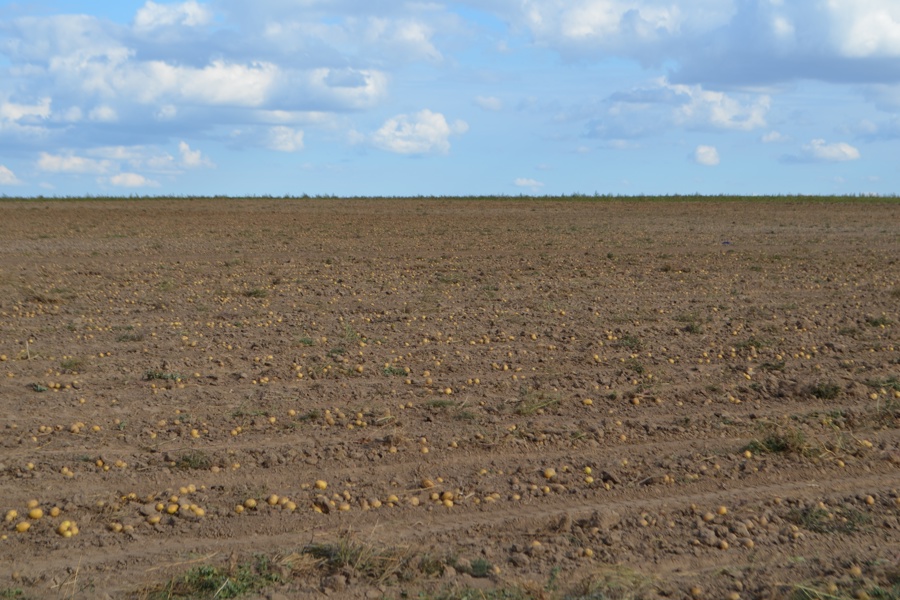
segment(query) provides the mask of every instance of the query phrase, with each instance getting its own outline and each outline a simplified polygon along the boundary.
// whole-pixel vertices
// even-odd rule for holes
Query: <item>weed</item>
[[[81,360],[74,358],[70,358],[60,361],[60,367],[62,371],[69,373],[80,371],[83,366],[83,362]]]
[[[795,585],[790,596],[789,595],[790,600],[843,600],[844,596],[837,596],[806,585]]]
[[[382,371],[383,375],[394,376],[403,376],[407,374],[406,369],[399,367],[394,366],[385,367]]]
[[[896,376],[892,376],[892,377],[881,380],[870,380],[866,381],[866,385],[875,388],[879,388],[890,389],[896,391],[900,391],[900,380]]]
[[[471,561],[469,571],[472,576],[477,578],[481,578],[489,576],[493,569],[493,565],[485,559],[481,558],[477,558]]]
[[[626,368],[630,370],[639,375],[643,374],[645,370],[642,364],[636,359],[631,359],[625,363]]]
[[[683,329],[686,333],[697,334],[703,333],[703,327],[700,323],[692,322],[686,325]]]
[[[315,420],[321,417],[321,413],[317,410],[311,410],[296,418],[300,421],[310,421]]]
[[[356,342],[362,338],[362,336],[348,324],[345,324],[343,328],[343,338],[348,344],[352,344]]]
[[[760,365],[760,368],[767,371],[783,371],[785,367],[786,363],[783,361],[779,361],[777,362],[765,362]]]
[[[866,317],[865,320],[867,324],[873,327],[886,326],[892,323],[888,318],[884,316],[878,317]]]
[[[794,509],[788,513],[787,519],[800,527],[816,533],[852,533],[858,531],[870,522],[870,518],[865,514],[855,510],[833,509],[829,510],[817,507],[801,509]]]
[[[281,582],[282,578],[267,557],[258,557],[254,563],[243,563],[233,569],[228,570],[210,565],[202,565],[192,569],[180,577],[172,579],[162,587],[150,591],[145,597],[149,600],[166,600],[174,598],[206,599],[235,598],[264,589]]]
[[[521,389],[519,403],[515,412],[521,416],[530,416],[546,408],[559,404],[559,397],[555,395],[549,395],[542,393],[537,393]]]
[[[624,567],[609,567],[592,576],[582,580],[571,593],[566,595],[566,600],[633,600],[646,597],[652,589],[652,579]]]
[[[33,383],[28,386],[29,387],[34,391],[39,393],[48,391],[48,388],[38,383]]]
[[[181,455],[175,462],[175,467],[184,470],[207,470],[212,466],[213,460],[205,453],[198,450],[192,450]]]
[[[315,341],[310,337],[303,337],[298,340],[298,344],[305,346],[313,346],[315,345]]]
[[[754,453],[775,453],[805,455],[809,454],[810,448],[805,435],[801,430],[791,427],[786,428],[774,427],[770,427],[769,433],[762,439],[754,439],[744,448]]]
[[[460,410],[454,414],[454,418],[458,420],[473,421],[477,418],[476,414],[470,411]]]
[[[394,548],[381,548],[351,540],[347,537],[343,537],[338,542],[310,544],[303,549],[302,553],[320,560],[323,565],[333,571],[349,568],[374,581],[383,582],[408,566],[410,557],[407,551]]]
[[[184,378],[180,374],[155,370],[150,369],[146,371],[144,375],[144,379],[148,381],[159,380],[179,381]]]
[[[140,333],[126,333],[119,335],[116,339],[117,342],[139,342],[144,340],[144,335]]]
[[[748,349],[752,347],[758,350],[766,347],[772,344],[772,340],[766,339],[756,338],[755,336],[751,336],[751,337],[737,344],[735,348],[739,350],[744,350]]]
[[[328,351],[328,356],[331,357],[342,355],[346,354],[346,349],[342,347],[335,347]]]
[[[233,418],[256,417],[268,417],[269,415],[268,411],[260,409],[249,410],[242,408],[237,408],[236,410],[232,411],[231,416]]]
[[[264,289],[260,288],[253,288],[246,291],[242,294],[246,297],[251,298],[264,298],[268,296],[268,292]]]
[[[456,588],[445,590],[434,595],[419,595],[420,600],[539,600],[546,596],[540,592],[533,592],[517,588],[474,589],[468,588],[460,589]]]
[[[830,382],[828,383],[818,383],[808,388],[808,392],[813,396],[819,399],[828,400],[832,400],[838,397],[842,389],[836,384]]]
[[[0,591],[0,598],[5,599],[25,599],[24,593],[21,589],[17,588],[6,588]]]
[[[428,402],[427,405],[432,408],[441,409],[449,408],[455,406],[456,403],[453,401],[445,399],[436,399]]]
[[[621,337],[613,344],[617,347],[625,348],[629,349],[633,351],[637,351],[641,349],[642,345],[640,339],[637,337],[629,334]]]

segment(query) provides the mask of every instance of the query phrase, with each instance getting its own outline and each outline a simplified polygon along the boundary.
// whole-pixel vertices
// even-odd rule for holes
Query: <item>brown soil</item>
[[[198,597],[204,575],[227,597],[236,583],[252,581],[250,597],[283,598],[798,598],[900,598],[900,207],[897,203],[733,202],[343,201],[184,201],[8,202],[0,204],[0,510],[19,512],[0,523],[0,598]],[[36,499],[45,516],[28,520],[28,500]],[[67,538],[56,531],[64,520],[76,523]],[[236,511],[249,498],[258,506]]]

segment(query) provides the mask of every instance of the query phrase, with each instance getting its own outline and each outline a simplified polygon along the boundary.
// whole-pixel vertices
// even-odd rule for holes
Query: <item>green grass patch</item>
[[[621,337],[613,343],[614,346],[620,348],[625,348],[634,351],[639,351],[642,347],[641,340],[636,336],[628,334]]]
[[[366,544],[345,537],[333,543],[319,543],[307,545],[302,551],[303,554],[316,558],[328,570],[334,572],[349,569],[372,581],[383,582],[394,575],[398,575],[408,567],[411,559],[409,552],[404,549],[377,546]]]
[[[173,381],[179,381],[183,379],[181,375],[177,373],[160,371],[151,369],[146,371],[143,378],[148,381],[160,380]]]
[[[879,317],[866,317],[865,320],[868,325],[873,327],[877,327],[890,325],[893,322],[885,316],[881,316]]]
[[[809,387],[808,392],[816,398],[826,400],[832,400],[837,398],[841,392],[840,386],[831,382],[825,383],[818,383]]]
[[[896,391],[900,391],[900,378],[893,376],[888,378],[879,380],[877,379],[873,379],[866,381],[866,385],[873,388],[884,389],[888,389]]]
[[[212,467],[213,463],[212,459],[204,452],[197,450],[193,450],[183,454],[176,459],[175,464],[176,468],[184,470],[207,470]]]
[[[382,371],[383,374],[389,376],[404,376],[408,374],[405,368],[394,366],[388,366],[390,367],[385,367]]]
[[[768,434],[759,439],[752,440],[744,449],[757,454],[771,453],[776,454],[793,454],[803,456],[810,454],[811,448],[804,433],[799,429],[792,427],[770,427]]]
[[[818,507],[812,507],[803,509],[793,509],[788,514],[786,519],[798,526],[813,532],[826,534],[835,533],[851,533],[859,531],[870,524],[871,520],[869,516],[857,510],[836,508],[830,510]]]
[[[117,342],[139,342],[144,340],[144,335],[141,333],[129,332],[118,335],[116,339]]]
[[[282,582],[283,578],[268,558],[259,556],[254,562],[241,564],[231,570],[210,565],[203,565],[193,568],[183,575],[173,579],[159,588],[145,591],[147,600],[193,599],[199,600],[214,599],[231,599],[255,593]]]
[[[60,369],[64,372],[70,373],[75,372],[82,370],[84,362],[79,359],[75,358],[70,358],[60,361]]]

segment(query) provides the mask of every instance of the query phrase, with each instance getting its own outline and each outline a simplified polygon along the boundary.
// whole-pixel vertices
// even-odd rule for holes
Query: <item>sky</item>
[[[341,196],[639,194],[900,194],[900,3],[896,0],[287,0],[141,0],[0,0],[0,195],[336,195]]]

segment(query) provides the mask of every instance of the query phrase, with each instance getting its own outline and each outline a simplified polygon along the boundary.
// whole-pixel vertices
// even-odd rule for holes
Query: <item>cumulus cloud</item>
[[[196,27],[205,25],[211,22],[213,17],[212,13],[208,7],[200,4],[194,0],[188,0],[187,2],[172,4],[158,4],[149,0],[144,6],[137,11],[134,22],[135,29],[147,31],[179,25],[189,27]]]
[[[530,178],[516,178],[513,183],[517,187],[530,189],[532,192],[536,192],[544,186],[544,183],[534,179]]]
[[[900,81],[900,64],[895,59],[900,56],[900,5],[894,0],[831,0],[820,2],[786,2],[767,0],[589,0],[553,1],[535,0],[495,0],[490,4],[494,12],[516,27],[528,32],[539,45],[553,48],[566,58],[580,60],[619,56],[634,58],[648,65],[676,64],[671,79],[683,83],[727,83],[774,82],[804,79],[868,82]]]
[[[844,142],[831,143],[827,143],[822,139],[815,139],[802,147],[804,156],[812,160],[828,162],[843,162],[856,160],[860,159],[861,155],[858,149]]]
[[[450,149],[450,135],[463,135],[468,129],[468,125],[460,119],[450,125],[443,114],[426,109],[411,115],[403,114],[390,118],[371,137],[372,143],[377,147],[394,153],[411,155],[434,154],[446,154]]]
[[[197,150],[192,150],[186,142],[182,141],[179,144],[179,151],[181,158],[181,164],[186,168],[215,167],[214,163],[208,158],[202,155],[201,151]]]
[[[297,91],[293,97],[301,106],[305,105],[314,109],[330,108],[334,110],[358,110],[375,106],[387,93],[387,75],[381,71],[373,69],[334,68],[325,67],[315,69],[300,79],[306,81],[306,86]]]
[[[837,40],[839,50],[843,55],[856,58],[877,56],[882,57],[900,57],[900,6],[894,0],[829,0],[826,7],[830,14]]]
[[[269,129],[266,144],[268,148],[282,152],[295,152],[303,149],[304,145],[304,131],[285,126],[276,126]]]
[[[736,95],[730,95],[720,91],[707,90],[698,85],[671,84],[666,78],[660,78],[649,85],[615,93],[606,99],[599,110],[599,115],[589,121],[587,134],[591,137],[620,140],[658,134],[667,129],[675,127],[684,127],[692,129],[748,131],[764,127],[767,123],[766,118],[771,102],[768,95],[744,93]]]
[[[478,96],[474,99],[476,104],[483,109],[490,111],[498,111],[503,109],[503,103],[499,98],[492,96]]]
[[[38,168],[42,171],[50,173],[65,173],[78,174],[95,173],[100,174],[109,171],[111,164],[109,160],[100,160],[78,156],[70,154],[64,155],[55,155],[45,152],[41,152],[37,164]]]
[[[117,121],[118,115],[115,109],[107,105],[102,105],[96,107],[89,112],[88,117],[91,121],[108,123]]]
[[[662,86],[670,89],[678,96],[685,100],[675,111],[676,121],[683,123],[704,123],[720,129],[750,130],[766,126],[765,116],[770,106],[769,95],[760,95],[751,102],[743,104],[722,92],[705,90],[698,86],[672,85],[662,81]]]
[[[270,96],[282,74],[276,65],[266,62],[255,62],[244,64],[216,60],[201,68],[170,64],[163,61],[153,61],[123,64],[99,74],[102,79],[91,85],[96,88],[109,89],[113,96],[123,97],[141,103],[155,103],[163,99],[205,105],[219,105],[243,107],[255,107],[263,105]]]
[[[786,136],[778,131],[772,130],[761,136],[760,140],[764,143],[779,143],[789,141],[790,138]]]
[[[0,165],[0,185],[17,185],[22,183],[10,169],[4,165]]]
[[[46,119],[50,117],[51,113],[51,98],[45,97],[35,104],[21,104],[9,102],[4,102],[0,103],[0,120],[11,121],[17,121],[30,118]]]
[[[108,183],[113,186],[130,188],[147,187],[156,187],[160,185],[157,181],[150,180],[139,174],[127,172],[114,175],[108,178]]]
[[[706,166],[715,166],[720,163],[720,159],[718,151],[714,146],[700,145],[695,150],[693,157],[694,161],[698,164]]]

